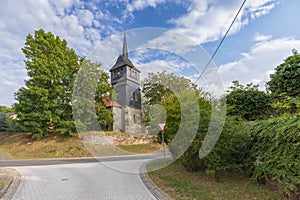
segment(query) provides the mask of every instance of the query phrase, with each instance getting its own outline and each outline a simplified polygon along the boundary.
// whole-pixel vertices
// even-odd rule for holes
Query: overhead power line
[[[239,9],[230,25],[222,39],[216,49],[208,62],[202,71],[199,76],[194,83],[196,84],[207,69],[209,65],[215,56],[221,46],[223,42],[227,36],[229,32],[236,20],[239,14],[244,6],[244,5],[246,2],[246,0],[244,0]]]

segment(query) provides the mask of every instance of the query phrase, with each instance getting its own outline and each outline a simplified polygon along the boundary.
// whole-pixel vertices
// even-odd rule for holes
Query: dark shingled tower
[[[120,106],[116,107],[113,107],[114,118],[113,131],[123,131],[133,133],[140,133],[144,132],[144,128],[141,109],[141,102],[140,79],[140,72],[133,64],[128,57],[127,43],[126,38],[126,33],[124,33],[123,46],[123,50],[117,59],[116,63],[114,64],[110,70],[111,76],[111,85],[115,86],[116,100]]]

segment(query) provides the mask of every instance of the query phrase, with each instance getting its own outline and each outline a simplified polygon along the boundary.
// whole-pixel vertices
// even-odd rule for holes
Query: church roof
[[[102,99],[104,103],[107,108],[109,107],[113,107],[111,106],[116,107],[121,107],[119,103],[116,101],[110,99],[110,97],[106,97],[108,98],[104,98]]]
[[[113,70],[126,65],[135,69],[138,71],[140,70],[136,69],[132,63],[127,57],[123,55],[119,55],[119,56],[116,62],[110,70],[110,71],[114,71]]]
[[[126,38],[126,33],[124,33],[123,46],[122,56],[121,54],[120,54],[116,62],[110,70],[110,72],[118,68],[126,65],[132,68],[133,68],[139,72],[140,72],[133,64],[128,57],[127,43]]]

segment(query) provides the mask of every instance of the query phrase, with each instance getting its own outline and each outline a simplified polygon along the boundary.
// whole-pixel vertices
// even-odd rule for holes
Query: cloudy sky
[[[0,105],[12,106],[14,99],[14,94],[20,87],[24,86],[24,81],[27,77],[24,62],[24,56],[21,49],[24,45],[26,36],[41,28],[51,32],[68,42],[69,47],[73,48],[78,55],[94,58],[103,64],[104,69],[108,69],[111,64],[121,51],[122,43],[122,32],[127,31],[128,46],[129,50],[135,50],[130,53],[133,62],[147,72],[168,68],[183,75],[195,80],[204,67],[205,63],[215,50],[234,17],[243,0],[191,0],[187,1],[173,0],[89,0],[1,0],[0,19]],[[217,54],[214,60],[215,69],[209,69],[206,73],[207,77],[212,77],[209,72],[213,71],[219,75],[218,79],[222,80],[225,90],[233,80],[238,80],[244,84],[251,82],[259,84],[263,87],[275,67],[291,54],[292,49],[300,49],[300,19],[298,15],[300,6],[300,0],[248,0],[238,18]],[[210,78],[203,80],[213,88],[215,83],[209,83]],[[190,70],[191,65],[199,70]],[[153,52],[153,47],[160,50]]]

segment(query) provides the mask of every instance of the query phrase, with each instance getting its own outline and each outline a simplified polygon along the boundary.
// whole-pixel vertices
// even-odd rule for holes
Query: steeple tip
[[[123,50],[122,55],[126,57],[127,59],[128,57],[127,42],[126,39],[126,32],[124,32],[123,45]]]

